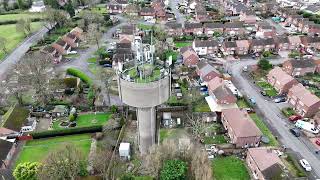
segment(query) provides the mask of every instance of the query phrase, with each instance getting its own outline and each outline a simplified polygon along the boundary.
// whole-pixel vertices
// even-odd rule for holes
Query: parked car
[[[285,97],[282,97],[274,99],[274,102],[277,103],[285,102],[286,100],[286,98]]]
[[[254,109],[250,108],[244,108],[247,112],[248,113],[255,113]]]
[[[306,159],[302,159],[299,161],[301,165],[305,170],[309,172],[309,171],[313,170],[312,169],[310,165]]]
[[[260,91],[261,95],[263,96],[267,96],[267,93],[264,91]]]
[[[294,122],[303,118],[302,116],[298,115],[293,115],[288,118],[288,120],[292,122]]]
[[[255,99],[253,98],[249,98],[249,102],[253,105],[257,104],[256,103]]]
[[[319,147],[320,145],[320,138],[318,138],[315,142]]]
[[[297,137],[299,137],[301,135],[300,130],[301,129],[296,128],[292,128],[291,127],[290,132]]]

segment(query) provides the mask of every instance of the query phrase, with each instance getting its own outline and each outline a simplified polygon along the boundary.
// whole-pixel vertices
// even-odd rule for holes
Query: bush
[[[94,125],[96,126],[72,128],[66,129],[52,130],[36,132],[32,132],[30,135],[34,138],[33,139],[47,138],[50,137],[61,136],[77,134],[93,133],[97,132],[101,132],[103,128],[103,126],[101,125]]]
[[[67,70],[67,74],[80,78],[81,80],[89,85],[92,85],[93,84],[92,79],[83,72],[81,70],[74,68],[68,68]]]
[[[22,163],[18,164],[13,173],[13,176],[18,180],[36,180],[37,178],[37,174],[38,170],[41,165],[40,163],[36,162],[24,162],[26,163]]]
[[[259,68],[261,68],[263,70],[270,70],[272,67],[272,65],[267,59],[263,58],[259,60],[258,64]]]
[[[164,164],[162,169],[160,173],[160,179],[163,180],[182,180],[186,179],[187,166],[186,162],[179,160],[166,160]]]
[[[69,116],[69,120],[70,122],[74,122],[76,120],[76,116],[74,114],[70,114]]]

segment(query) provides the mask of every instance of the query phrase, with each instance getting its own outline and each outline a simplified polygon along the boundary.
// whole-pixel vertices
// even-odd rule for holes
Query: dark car
[[[267,93],[264,91],[260,91],[261,95],[263,96],[267,96]]]
[[[291,128],[290,131],[294,136],[299,137],[300,135],[301,134],[299,129],[297,128]]]

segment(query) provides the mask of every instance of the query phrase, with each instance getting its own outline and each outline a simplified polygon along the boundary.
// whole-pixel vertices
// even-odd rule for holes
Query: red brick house
[[[225,23],[224,26],[224,32],[227,34],[233,35],[237,35],[244,34],[245,32],[245,30],[243,22],[232,22],[230,23]]]
[[[197,73],[200,77],[202,81],[207,82],[208,82],[214,78],[217,77],[221,77],[221,76],[220,72],[216,70],[213,66],[208,63],[204,61],[200,61],[199,63],[198,61],[197,68]]]
[[[288,36],[289,44],[289,49],[293,50],[294,49],[298,48],[301,44],[301,41],[300,36]]]
[[[282,169],[284,165],[279,157],[274,150],[267,147],[259,147],[255,148],[248,148],[246,160],[246,162],[252,174],[253,178],[254,179],[265,180],[274,179],[278,177],[281,177]]]
[[[56,64],[61,62],[62,58],[62,54],[59,53],[54,47],[50,46],[47,46],[40,51],[42,52],[49,55],[49,57],[51,57],[53,62],[56,63]]]
[[[74,35],[79,39],[81,40],[82,38],[83,30],[81,28],[77,27],[74,28],[69,32]]]
[[[68,54],[71,50],[71,46],[66,43],[68,42],[63,41],[65,40],[60,39],[59,40],[52,44],[52,47],[56,49],[56,51],[63,55],[64,54]]]
[[[283,51],[288,50],[290,45],[289,44],[289,40],[287,36],[278,36],[275,38],[276,46],[277,51]]]
[[[166,28],[168,35],[173,36],[173,35],[175,36],[179,36],[183,35],[182,24],[175,22],[169,22],[167,23],[166,24]]]
[[[244,55],[248,54],[249,48],[250,48],[250,44],[248,40],[236,40],[236,45],[237,45],[235,53],[238,55]]]
[[[222,48],[225,54],[226,53],[227,55],[231,55],[235,54],[236,50],[237,50],[237,46],[236,42],[232,41],[225,41],[222,46]]]
[[[248,113],[246,111],[238,109],[239,108],[235,108],[231,109],[224,109],[222,110],[221,119],[223,125],[227,132],[232,144],[233,144],[238,148],[256,147],[259,146],[262,134],[261,132],[250,117]]]
[[[302,43],[304,47],[310,47],[318,49],[320,49],[320,37],[303,36],[302,36],[300,37],[301,41],[301,45]]]
[[[289,103],[298,114],[304,117],[311,117],[316,114],[319,110],[320,106],[320,99],[309,91],[300,83],[290,88],[287,97],[288,95],[288,101]]]
[[[156,12],[154,8],[150,7],[145,7],[143,8],[142,8],[140,12],[140,16],[143,16],[145,18],[154,18],[156,16]]]
[[[283,63],[283,70],[287,73],[292,76],[303,76],[308,73],[314,73],[316,70],[316,65],[312,59],[307,59],[295,60],[291,59],[293,60],[288,60]]]
[[[180,51],[181,54],[183,59],[183,64],[189,67],[196,66],[198,64],[199,60],[199,58],[196,52],[190,47],[184,47],[186,48],[181,48]]]
[[[219,49],[219,43],[217,41],[213,40],[194,40],[193,43],[193,48],[197,53],[199,55],[205,55],[217,53]]]
[[[223,33],[224,31],[224,25],[221,23],[205,23],[204,26],[204,33],[209,36],[212,36],[214,33],[215,32]]]
[[[203,28],[201,23],[185,23],[184,33],[187,34],[193,35],[194,34],[199,35],[203,34]]]
[[[118,4],[108,4],[107,7],[108,12],[111,14],[120,14],[124,12],[123,6]]]
[[[62,40],[64,40],[69,45],[73,48],[75,48],[79,46],[79,41],[81,40],[74,35],[75,34],[69,33],[67,35],[63,36]]]
[[[269,84],[270,84],[277,90],[279,94],[287,93],[290,88],[294,85],[298,84],[298,81],[293,78],[293,77],[289,75],[279,67],[278,66],[269,71],[269,72],[267,76],[267,80]]]
[[[217,88],[224,85],[224,80],[221,78],[217,76],[217,77],[214,78],[209,81],[207,87],[208,85],[208,90],[210,95],[212,94],[212,90],[213,91]]]

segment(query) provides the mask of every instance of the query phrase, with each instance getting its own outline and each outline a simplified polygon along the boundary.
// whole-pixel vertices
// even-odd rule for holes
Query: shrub
[[[32,132],[30,135],[34,138],[33,139],[47,138],[50,137],[61,136],[77,134],[93,133],[97,132],[101,132],[103,128],[103,126],[101,125],[94,125],[96,126],[84,127],[79,127],[66,129],[52,130],[36,132]]]
[[[110,110],[113,114],[117,112],[118,111],[118,107],[114,105],[113,104],[110,108]]]
[[[77,85],[77,78],[69,77],[71,78],[64,78],[64,84],[69,88],[75,88]]]
[[[13,173],[13,177],[14,176],[16,180],[36,180],[37,178],[37,174],[38,170],[41,165],[40,163],[36,162],[24,162],[26,163],[22,163],[18,164]]]
[[[272,68],[272,65],[267,59],[263,58],[259,60],[258,64],[259,68],[261,68],[263,70],[268,70]]]
[[[76,116],[74,114],[70,114],[69,116],[69,120],[70,122],[74,122],[76,120]]]
[[[67,74],[80,78],[81,80],[89,85],[92,85],[93,84],[92,79],[83,72],[81,70],[74,68],[68,68],[67,70]]]
[[[179,160],[166,160],[164,164],[162,169],[160,173],[160,179],[163,180],[182,180],[186,179],[187,166],[186,162]]]

